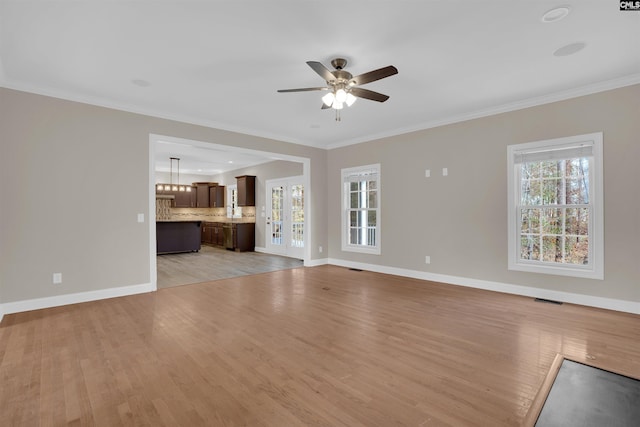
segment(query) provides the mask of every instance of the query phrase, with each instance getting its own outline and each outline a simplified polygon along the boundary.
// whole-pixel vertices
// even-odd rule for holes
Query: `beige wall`
[[[640,87],[639,85],[328,151],[0,88],[0,303],[5,303],[150,283],[149,223],[137,224],[136,215],[143,212],[147,221],[155,214],[149,211],[149,133],[310,158],[310,190],[311,260],[331,259],[382,265],[390,267],[630,301],[640,301],[640,265],[636,243],[640,240],[640,189],[636,163],[640,157],[639,135]],[[604,132],[605,228],[605,281],[507,271],[506,189],[506,146],[510,144],[593,132]],[[341,252],[340,244],[340,168],[380,162],[382,170],[382,255],[376,256]],[[51,274],[63,273],[63,284],[51,285]],[[431,255],[431,265],[424,264],[424,255]],[[449,177],[441,176],[443,166],[449,169]],[[431,169],[431,178],[425,178],[424,169]],[[329,250],[319,254],[318,245]]]
[[[311,166],[311,203],[317,206],[326,206],[326,151],[319,149],[177,122],[0,88],[0,200],[0,303],[4,303],[150,283],[149,221],[156,213],[149,211],[149,134],[157,134],[309,158]],[[324,214],[310,218],[312,246],[326,245],[327,228]],[[62,272],[63,284],[52,285],[53,272]],[[144,213],[146,221],[142,224],[137,222],[137,213]],[[320,255],[312,249],[311,260]]]
[[[341,148],[330,151],[328,161],[328,201],[330,206],[340,206],[340,168],[377,163],[381,164],[382,253],[378,256],[349,253],[341,250],[339,209],[329,210],[329,254],[331,258],[481,280],[631,301],[640,301],[640,268],[638,244],[640,240],[640,181],[637,163],[640,159],[640,84],[592,95]],[[507,271],[507,145],[603,131],[604,137],[605,230],[605,281],[577,279],[558,276]],[[431,178],[425,178],[425,169],[431,169]],[[431,256],[431,265],[425,264],[425,255]],[[448,170],[448,177],[441,176],[445,166]]]

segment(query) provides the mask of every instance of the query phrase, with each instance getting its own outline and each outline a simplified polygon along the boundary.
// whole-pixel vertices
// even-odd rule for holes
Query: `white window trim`
[[[381,169],[380,164],[367,165],[342,169],[340,182],[342,199],[341,210],[342,211],[341,218],[342,251],[379,255],[381,254]],[[348,220],[349,194],[345,190],[345,178],[350,175],[360,172],[372,171],[375,170],[377,175],[377,199],[378,205],[376,219],[376,245],[368,247],[350,244],[348,240]]]
[[[508,164],[508,269],[511,270],[568,276],[604,280],[604,212],[603,159],[603,133],[596,133],[511,145],[507,146]],[[593,207],[590,228],[589,243],[593,262],[588,266],[575,266],[567,264],[559,264],[535,262],[520,260],[519,253],[519,224],[517,208],[519,190],[519,179],[518,170],[515,160],[516,155],[525,152],[546,151],[553,147],[576,145],[582,143],[591,144],[593,148],[593,166],[590,170],[590,185],[592,189],[590,193],[590,201]]]

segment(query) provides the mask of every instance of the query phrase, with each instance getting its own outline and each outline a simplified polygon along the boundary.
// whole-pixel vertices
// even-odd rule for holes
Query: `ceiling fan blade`
[[[277,90],[277,92],[282,93],[292,92],[296,92],[315,91],[328,90],[328,88],[326,87],[310,87],[308,88],[286,89]]]
[[[357,97],[371,100],[380,102],[384,102],[389,99],[389,96],[380,93],[365,89],[357,87],[353,87],[350,91],[351,94]]]
[[[351,81],[354,81],[357,85],[361,85],[394,75],[398,73],[398,70],[393,66],[388,66],[375,70],[353,77]]]
[[[331,108],[331,106],[327,106],[323,101],[321,109],[327,109]]]
[[[328,82],[336,79],[336,77],[332,74],[330,70],[323,65],[322,63],[315,61],[307,61],[306,63],[318,74],[326,81]]]

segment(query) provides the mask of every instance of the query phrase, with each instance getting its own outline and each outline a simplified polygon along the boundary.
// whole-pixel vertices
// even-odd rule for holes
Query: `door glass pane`
[[[282,227],[283,213],[283,202],[284,188],[281,186],[277,187],[273,187],[271,193],[271,245],[283,245],[283,231]]]
[[[293,185],[291,188],[291,247],[304,248],[304,185]]]

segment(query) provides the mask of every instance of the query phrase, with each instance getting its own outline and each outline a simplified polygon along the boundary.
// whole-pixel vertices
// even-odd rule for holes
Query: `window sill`
[[[380,255],[381,251],[379,247],[361,247],[357,246],[343,245],[342,247],[342,251],[348,252],[361,253],[367,254]]]
[[[529,264],[519,263],[510,263],[507,269],[514,271],[519,271],[543,274],[547,274],[591,279],[604,280],[604,272],[596,269],[584,268],[572,268],[565,266]]]

